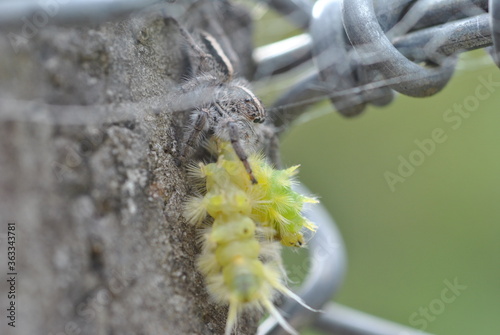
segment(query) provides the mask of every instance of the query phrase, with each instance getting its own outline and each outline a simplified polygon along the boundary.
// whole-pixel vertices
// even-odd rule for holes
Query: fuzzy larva
[[[230,305],[226,325],[226,335],[230,334],[241,311],[254,308],[264,308],[278,320],[284,329],[293,334],[297,334],[276,309],[273,304],[274,295],[279,292],[289,296],[303,304],[301,300],[285,286],[280,255],[266,248],[276,249],[271,246],[274,240],[280,240],[282,244],[298,246],[303,244],[301,230],[305,226],[311,229],[313,226],[300,215],[303,202],[315,200],[300,195],[292,191],[290,178],[295,172],[296,167],[279,173],[267,164],[262,157],[255,155],[249,157],[249,161],[260,181],[256,185],[249,180],[246,169],[242,165],[230,144],[226,142],[215,141],[218,158],[216,163],[202,164],[191,168],[191,173],[200,183],[201,196],[192,197],[186,204],[185,215],[189,222],[200,225],[207,216],[213,217],[213,223],[203,231],[203,248],[197,262],[198,269],[204,275],[208,291],[216,302]],[[283,195],[283,199],[273,202],[270,198],[274,195]],[[274,253],[273,257],[261,257]]]

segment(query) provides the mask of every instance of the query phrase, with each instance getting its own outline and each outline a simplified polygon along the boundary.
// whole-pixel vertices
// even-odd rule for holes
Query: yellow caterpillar
[[[280,292],[293,298],[305,306],[301,299],[288,289],[283,282],[281,259],[275,248],[269,248],[273,240],[279,240],[284,245],[303,246],[302,227],[313,229],[313,225],[303,218],[300,212],[303,202],[315,202],[315,200],[298,194],[291,190],[291,178],[296,172],[296,167],[281,171],[275,170],[267,164],[262,157],[255,155],[248,157],[258,183],[252,184],[245,169],[229,143],[214,140],[215,146],[212,150],[219,156],[216,163],[204,164],[191,168],[191,175],[199,181],[202,196],[193,197],[186,202],[185,215],[189,222],[196,224],[202,223],[208,215],[213,219],[212,225],[203,232],[203,249],[197,263],[199,270],[205,277],[208,291],[217,302],[229,305],[229,309],[225,334],[229,335],[234,327],[240,312],[248,308],[264,308],[279,321],[283,328],[292,334],[297,334],[294,330],[278,312],[272,302],[275,293]]]
[[[292,190],[293,181],[292,177],[296,176],[298,166],[294,166],[284,170],[276,170],[266,163],[262,157],[253,157],[249,160],[254,163],[255,175],[260,184],[251,186],[248,182],[246,187],[250,194],[255,194],[254,203],[251,216],[255,221],[260,223],[262,226],[271,228],[274,232],[274,239],[279,240],[283,245],[299,247],[304,246],[304,241],[302,231],[304,227],[312,231],[316,229],[315,225],[304,218],[301,214],[303,203],[317,203],[317,200],[302,195]]]

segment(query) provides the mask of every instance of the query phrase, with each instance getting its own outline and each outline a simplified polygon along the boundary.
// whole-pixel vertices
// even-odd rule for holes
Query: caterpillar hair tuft
[[[202,251],[197,261],[197,267],[204,276],[208,291],[215,302],[229,305],[225,334],[229,335],[236,324],[239,314],[246,309],[265,309],[291,334],[297,333],[279,313],[273,304],[274,295],[279,292],[293,298],[306,307],[302,300],[287,288],[284,282],[285,276],[276,240],[287,246],[304,246],[302,228],[314,230],[315,226],[302,216],[301,211],[304,203],[317,201],[299,194],[292,190],[293,178],[296,174],[298,166],[283,170],[277,170],[268,164],[262,155],[254,154],[248,158],[257,183],[249,179],[247,171],[229,143],[214,139],[209,147],[218,158],[216,163],[192,165],[189,169],[189,175],[196,181],[200,195],[193,196],[186,202],[184,215],[190,223],[198,225],[210,218],[213,222],[202,233]]]

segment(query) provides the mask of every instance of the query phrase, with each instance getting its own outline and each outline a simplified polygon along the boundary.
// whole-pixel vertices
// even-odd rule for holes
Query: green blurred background
[[[419,309],[439,306],[442,290],[446,288],[444,280],[467,286],[452,303],[443,303],[444,309],[436,313],[431,312],[424,331],[441,335],[500,334],[500,133],[500,86],[489,97],[479,103],[478,107],[454,129],[457,124],[444,121],[444,116],[454,105],[472,101],[482,77],[500,83],[500,71],[485,52],[481,50],[463,54],[453,78],[443,91],[433,97],[417,99],[399,95],[389,107],[369,108],[359,117],[347,119],[334,112],[327,101],[317,105],[309,111],[321,116],[295,126],[282,138],[282,159],[286,166],[301,164],[300,180],[316,194],[334,217],[345,240],[348,256],[348,273],[335,301],[372,314],[410,326],[410,316],[414,315],[415,320],[425,320]],[[392,192],[384,176],[387,170],[397,174],[400,155],[408,160],[410,154],[418,148],[414,141],[428,139],[435,128],[442,128],[447,140],[437,144],[434,152],[426,158],[403,183],[396,183]],[[264,8],[253,8],[253,14],[259,19],[256,34],[256,44],[261,45],[295,33],[292,27]],[[270,102],[284,87],[272,88],[256,85],[265,102]],[[418,328],[424,323],[412,324]]]

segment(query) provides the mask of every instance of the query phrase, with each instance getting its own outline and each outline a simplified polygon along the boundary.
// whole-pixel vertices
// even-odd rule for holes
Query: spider
[[[181,151],[181,160],[184,161],[189,157],[189,153],[198,147],[201,139],[204,135],[215,136],[225,141],[230,141],[237,155],[244,166],[253,184],[257,183],[247,158],[245,147],[258,139],[257,126],[265,121],[266,112],[262,103],[248,88],[248,82],[243,79],[235,79],[233,65],[220,45],[213,36],[204,31],[198,33],[199,45],[191,34],[176,22],[180,32],[189,49],[189,55],[192,60],[190,78],[182,85],[183,99],[187,99],[193,108],[191,112],[190,123],[183,140],[183,147]]]

